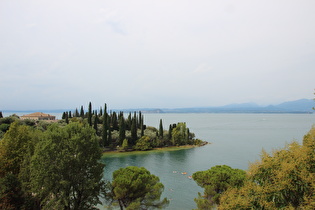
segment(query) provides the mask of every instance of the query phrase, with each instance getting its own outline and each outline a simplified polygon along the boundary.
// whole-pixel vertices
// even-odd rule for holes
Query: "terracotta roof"
[[[34,112],[36,113],[26,114],[28,115],[24,115],[21,117],[47,117],[51,116],[51,115],[40,112]]]

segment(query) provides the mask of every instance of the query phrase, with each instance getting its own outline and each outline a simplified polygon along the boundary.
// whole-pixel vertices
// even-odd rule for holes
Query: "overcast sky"
[[[261,105],[274,104],[304,98],[313,98],[315,83],[315,0],[199,0],[195,1],[175,0],[110,0],[48,0],[0,0],[0,110],[13,109],[23,110],[73,108],[83,105],[87,107],[89,100],[94,105],[100,107],[106,102],[110,108],[171,108],[205,106],[216,106],[237,103],[253,102]]]

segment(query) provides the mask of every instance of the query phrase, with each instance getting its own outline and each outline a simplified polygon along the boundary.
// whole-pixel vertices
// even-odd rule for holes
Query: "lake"
[[[270,152],[274,149],[278,149],[295,140],[301,143],[303,137],[311,128],[315,122],[315,114],[144,114],[145,124],[157,127],[159,126],[159,119],[163,120],[164,129],[168,130],[169,124],[185,121],[191,132],[195,133],[196,137],[211,143],[206,146],[183,150],[162,152],[158,151],[150,152],[145,152],[139,155],[119,154],[105,157],[101,160],[106,164],[104,178],[111,179],[113,172],[121,167],[132,166],[144,167],[159,177],[165,188],[162,196],[170,199],[170,204],[167,209],[177,210],[178,209],[192,209],[196,208],[194,198],[198,196],[198,192],[203,192],[203,189],[198,186],[193,180],[187,177],[197,171],[206,170],[216,165],[226,165],[244,170],[248,169],[249,163],[259,159],[262,149]],[[186,175],[181,174],[186,171]]]

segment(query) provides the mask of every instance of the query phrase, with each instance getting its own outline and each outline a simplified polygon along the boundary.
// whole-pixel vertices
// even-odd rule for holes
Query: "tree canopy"
[[[288,145],[283,149],[274,151],[270,154],[263,152],[261,156],[261,160],[251,164],[248,173],[248,177],[243,187],[239,188],[231,188],[224,193],[221,197],[221,204],[219,209],[248,209],[252,208],[259,209],[315,209],[315,154],[314,150],[315,146],[315,127],[304,137],[303,146],[295,142]]]
[[[103,186],[102,178],[104,165],[99,162],[101,155],[101,150],[98,142],[96,138],[94,129],[86,124],[77,123],[73,123],[63,126],[56,123],[49,126],[47,130],[43,131],[14,122],[10,127],[0,142],[0,208],[5,209],[89,209],[100,203],[99,198],[99,194]]]
[[[142,167],[141,168],[134,166],[130,166],[125,168],[121,168],[113,172],[113,181],[108,184],[106,195],[105,197],[112,203],[118,203],[121,209],[127,208],[128,209],[145,209],[162,208],[166,206],[169,202],[166,198],[160,200],[162,193],[164,189],[164,185],[160,182],[158,177],[152,174],[146,169]]]
[[[196,181],[198,185],[204,188],[204,196],[199,193],[199,197],[195,199],[196,204],[197,202],[198,209],[210,209],[214,206],[220,204],[220,197],[222,193],[226,191],[230,187],[238,187],[242,186],[245,179],[245,171],[238,169],[234,169],[228,166],[224,165],[217,165],[208,170],[195,172],[192,177]]]

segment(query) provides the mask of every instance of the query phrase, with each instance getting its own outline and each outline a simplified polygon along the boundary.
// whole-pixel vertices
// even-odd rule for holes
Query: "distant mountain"
[[[261,106],[254,103],[231,104],[223,106],[215,107],[199,107],[190,108],[160,109],[159,112],[168,113],[312,113],[315,111],[312,109],[315,105],[314,100],[310,99],[300,99],[300,100],[285,102],[277,105]]]
[[[312,99],[301,99],[299,100],[291,101],[282,103],[277,105],[261,106],[254,103],[228,104],[230,105],[214,107],[203,107],[181,108],[165,109],[155,108],[150,108],[128,109],[115,109],[111,111],[124,111],[125,113],[137,111],[141,111],[144,113],[312,113],[315,111],[311,108],[315,107],[315,101]],[[47,113],[61,113],[65,111],[69,111],[69,109],[59,109],[57,110],[27,110],[22,111],[12,110],[1,110],[4,112],[14,113],[17,112],[30,113],[39,111]]]

